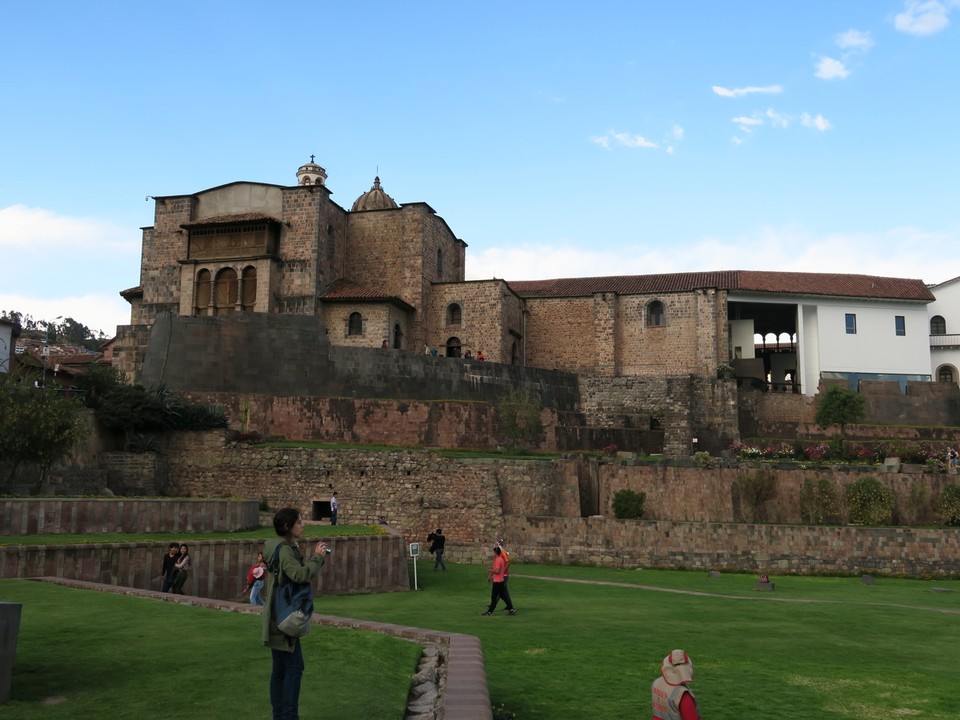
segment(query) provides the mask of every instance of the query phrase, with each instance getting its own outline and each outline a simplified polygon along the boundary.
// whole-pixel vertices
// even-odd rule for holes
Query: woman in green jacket
[[[262,556],[272,559],[279,546],[278,560],[279,573],[270,572],[267,576],[265,596],[266,600],[261,612],[262,642],[272,650],[272,670],[270,682],[270,697],[274,720],[299,720],[298,708],[301,680],[304,668],[304,661],[299,638],[287,636],[279,630],[273,616],[273,605],[276,587],[290,582],[301,583],[310,582],[324,562],[324,556],[328,549],[325,543],[317,542],[313,554],[305,563],[296,542],[302,537],[304,525],[299,511],[293,508],[282,508],[275,514],[273,522],[278,538],[266,542]]]

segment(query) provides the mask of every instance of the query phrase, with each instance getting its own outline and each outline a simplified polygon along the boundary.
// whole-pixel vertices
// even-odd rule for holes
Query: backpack
[[[287,636],[297,638],[307,635],[311,630],[314,605],[312,594],[312,587],[310,582],[304,583],[287,582],[281,585],[280,576],[279,553],[283,545],[282,542],[276,549],[268,566],[275,577],[275,590],[272,606],[273,619],[280,631]]]

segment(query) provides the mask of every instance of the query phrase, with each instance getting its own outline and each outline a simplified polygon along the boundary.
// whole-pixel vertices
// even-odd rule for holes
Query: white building
[[[929,344],[930,366],[933,379],[939,382],[960,382],[960,312],[960,277],[930,287],[931,291],[936,299],[927,306],[929,327]]]

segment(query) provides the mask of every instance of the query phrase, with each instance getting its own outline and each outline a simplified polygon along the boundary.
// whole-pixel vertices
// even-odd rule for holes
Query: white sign
[[[418,557],[420,553],[420,543],[410,543],[409,548],[410,556],[414,558]]]

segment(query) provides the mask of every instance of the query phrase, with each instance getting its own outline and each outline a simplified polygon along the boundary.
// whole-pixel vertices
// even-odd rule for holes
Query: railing
[[[938,347],[942,348],[951,347],[960,347],[960,334],[939,334],[937,335],[930,335],[930,347],[933,348]]]

